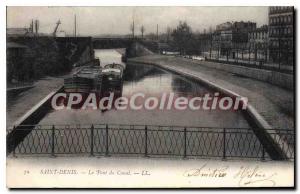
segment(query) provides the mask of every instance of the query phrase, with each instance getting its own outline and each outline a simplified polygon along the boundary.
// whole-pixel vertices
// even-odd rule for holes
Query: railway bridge
[[[124,58],[125,57],[133,57],[148,54],[151,52],[155,52],[158,50],[149,47],[148,45],[153,45],[157,44],[155,42],[145,44],[145,41],[142,40],[137,38],[115,37],[108,37],[110,38],[104,37],[100,37],[102,38],[92,38],[92,44],[94,49],[110,49],[125,48]]]

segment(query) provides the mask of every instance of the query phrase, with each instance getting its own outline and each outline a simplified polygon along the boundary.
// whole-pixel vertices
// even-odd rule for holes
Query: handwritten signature
[[[241,166],[238,170],[237,172],[233,173],[233,178],[232,175],[232,171],[231,170],[229,174],[229,166],[217,167],[211,167],[206,163],[199,167],[200,168],[195,168],[186,170],[183,174],[184,177],[191,177],[212,178],[223,178],[227,177],[233,179],[231,178],[238,180],[238,185],[242,187],[243,186],[276,186],[276,181],[275,183],[274,177],[278,174],[276,173],[269,173],[263,171],[258,165],[256,166]]]
[[[278,174],[276,173],[267,173],[262,171],[259,166],[249,167],[241,166],[239,170],[234,176],[233,178],[239,180],[239,183],[238,181],[239,186],[261,186],[259,185],[268,186],[276,186],[276,183],[273,178]]]
[[[201,168],[197,168],[186,170],[183,174],[183,176],[188,177],[197,177],[218,178],[226,177],[227,173],[228,166],[217,168],[212,168],[207,166],[207,164],[205,164],[200,167]]]

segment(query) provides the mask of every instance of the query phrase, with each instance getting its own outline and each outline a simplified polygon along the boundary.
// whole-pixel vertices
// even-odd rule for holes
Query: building
[[[216,31],[220,31],[229,30],[231,29],[233,24],[231,23],[233,22],[227,22],[220,24],[216,26]]]
[[[293,40],[294,32],[293,24],[294,22],[294,8],[292,7],[282,6],[284,7],[269,7],[269,42],[270,40],[269,47],[269,58],[271,62],[276,63],[280,65],[293,65],[294,45],[294,38]]]
[[[7,36],[11,37],[24,36],[29,32],[29,29],[27,28],[7,28],[6,31]]]
[[[22,44],[21,44],[14,42],[8,42],[6,43],[7,63],[7,83],[9,83],[13,81],[14,80],[18,80],[23,77],[22,76],[20,73],[18,73],[23,67],[24,63],[23,65],[24,60],[23,60],[25,55],[25,51],[28,50],[28,47]]]
[[[33,36],[33,34],[30,28],[8,28],[7,27],[6,32],[7,37],[20,37],[29,36]]]
[[[250,51],[254,53],[255,62],[256,61],[258,60],[263,61],[267,61],[268,59],[268,45],[269,41],[268,26],[266,25],[264,25],[259,28],[257,28],[251,31],[249,31],[248,35],[249,41]]]
[[[236,58],[239,51],[247,48],[248,40],[248,32],[253,30],[256,29],[256,24],[257,23],[248,21],[248,22],[241,21],[239,22],[228,22],[217,25],[215,33],[213,35],[213,46],[214,50],[217,50],[218,56],[225,56],[228,58]]]
[[[210,58],[211,56],[212,39],[212,33],[202,33],[204,34],[200,34],[197,36],[197,40],[199,47],[199,51],[201,55],[205,56]]]

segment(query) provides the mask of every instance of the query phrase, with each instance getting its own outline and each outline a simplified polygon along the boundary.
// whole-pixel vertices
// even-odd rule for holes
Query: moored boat
[[[74,92],[84,93],[95,92],[101,91],[102,81],[101,67],[99,66],[88,66],[84,67],[79,71],[71,77],[64,79],[64,90],[69,93]]]
[[[103,78],[103,82],[106,84],[112,84],[112,85],[116,84],[120,84],[122,82],[123,74],[125,67],[125,65],[124,64],[120,64],[112,63],[114,64],[109,64],[105,65],[103,69],[102,70]]]

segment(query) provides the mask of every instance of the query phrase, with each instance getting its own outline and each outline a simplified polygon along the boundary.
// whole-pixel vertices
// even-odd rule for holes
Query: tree
[[[186,54],[186,52],[189,48],[191,46],[192,38],[192,31],[190,26],[185,22],[180,21],[178,26],[173,30],[172,35],[175,46],[176,47],[179,49],[180,54]]]
[[[145,29],[146,28],[142,25],[140,29],[142,36],[142,40],[144,35]]]
[[[133,22],[130,26],[130,30],[132,34],[132,38],[134,38],[135,27],[134,20]]]

